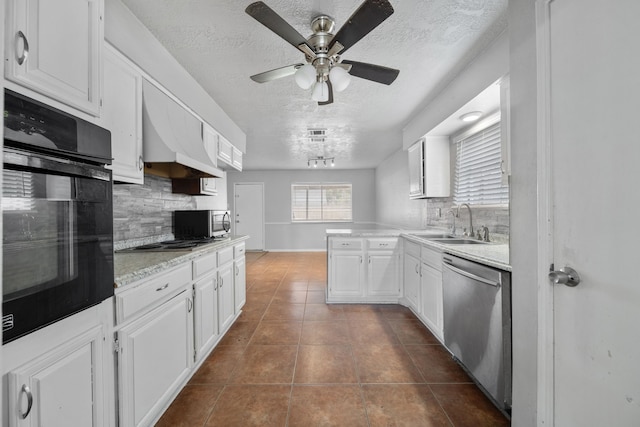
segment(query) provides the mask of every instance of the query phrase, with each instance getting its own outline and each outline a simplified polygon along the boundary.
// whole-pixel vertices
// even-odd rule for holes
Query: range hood
[[[143,160],[145,164],[145,173],[171,178],[183,179],[188,178],[224,178],[226,173],[216,167],[205,149],[202,136],[202,123],[195,117],[151,83],[143,79]]]

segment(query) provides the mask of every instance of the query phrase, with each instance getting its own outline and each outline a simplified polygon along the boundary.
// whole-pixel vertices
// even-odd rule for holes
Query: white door
[[[640,143],[638,125],[640,90],[640,24],[640,2],[636,0],[552,0],[540,3],[541,18],[546,26],[541,34],[549,36],[543,47],[549,79],[542,80],[547,91],[548,132],[550,185],[548,201],[552,225],[548,259],[553,261],[555,270],[568,266],[577,271],[582,281],[575,287],[542,283],[552,288],[553,301],[553,417],[556,426],[640,426],[640,289],[637,272],[640,207]]]
[[[246,250],[264,250],[264,183],[234,183],[234,223],[235,229],[234,234],[250,236],[246,243]]]

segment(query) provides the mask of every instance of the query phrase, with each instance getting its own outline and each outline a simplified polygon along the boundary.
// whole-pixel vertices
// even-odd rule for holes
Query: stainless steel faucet
[[[474,237],[474,233],[472,221],[472,214],[470,205],[468,203],[464,203],[460,205],[458,205],[457,210],[456,217],[460,218],[459,214],[460,215],[459,211],[461,206],[466,206],[469,212],[469,235]]]
[[[455,222],[456,218],[456,213],[452,210],[454,209],[449,209],[447,212],[447,214],[451,214],[452,215],[452,219],[453,221],[452,226],[450,230],[451,235],[455,235],[456,230],[456,226]]]
[[[486,242],[489,242],[490,240],[489,235],[489,231],[488,227],[484,226],[481,228],[482,232],[482,240]]]

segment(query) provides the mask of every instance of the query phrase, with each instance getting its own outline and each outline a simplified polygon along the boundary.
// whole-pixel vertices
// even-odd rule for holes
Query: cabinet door
[[[120,425],[132,426],[149,425],[157,416],[174,392],[189,376],[193,360],[193,325],[191,292],[185,291],[119,331],[118,338],[121,348],[118,358]]]
[[[422,301],[422,314],[427,324],[436,335],[442,338],[442,272],[424,263],[421,264],[422,271],[421,283]]]
[[[201,194],[212,195],[217,195],[217,179],[215,178],[201,178]]]
[[[410,198],[419,198],[423,196],[424,190],[424,141],[421,139],[408,149],[408,162],[410,183],[409,192]]]
[[[236,169],[240,171],[242,171],[243,159],[243,152],[238,149],[234,147],[232,149],[232,166]]]
[[[197,360],[201,359],[213,345],[219,336],[217,275],[214,273],[200,280],[194,284],[194,332],[196,355]]]
[[[7,25],[5,55],[5,75],[7,79],[50,97],[68,105],[96,116],[99,116],[101,54],[103,35],[102,14],[103,0],[9,0],[6,21]]]
[[[138,184],[143,184],[144,180],[142,148],[142,77],[130,62],[124,58],[111,47],[107,45],[104,50],[104,92],[101,119],[103,126],[111,131],[111,136],[113,163],[111,167],[114,181]]]
[[[235,276],[234,280],[235,298],[235,314],[239,313],[246,301],[246,278],[245,257],[235,258],[234,264]]]
[[[217,149],[217,155],[218,159],[227,164],[232,166],[233,160],[233,147],[231,143],[223,137],[219,136],[218,140]]]
[[[104,403],[102,390],[103,384],[102,370],[103,333],[101,327],[96,327],[68,342],[62,344],[59,349],[8,373],[9,399],[9,426],[56,426],[65,427],[100,426],[103,422]]]
[[[219,316],[220,331],[225,331],[233,321],[235,312],[234,296],[235,298],[233,263],[229,262],[218,270],[218,299],[220,318]]]
[[[212,127],[207,124],[203,122],[202,126],[203,137],[203,141],[205,149],[210,158],[213,163],[213,165],[217,167],[217,163],[218,153],[217,154],[219,139],[219,135]]]
[[[362,251],[351,251],[347,252],[335,252],[330,255],[329,288],[329,299],[363,300],[364,294],[364,278],[365,274],[363,256]]]
[[[420,299],[420,261],[412,255],[405,254],[404,259],[403,271],[404,273],[404,294],[408,304],[416,313],[419,313],[421,308]]]
[[[399,266],[398,255],[392,252],[374,251],[370,251],[368,255],[368,271],[367,296],[395,297],[399,297]]]

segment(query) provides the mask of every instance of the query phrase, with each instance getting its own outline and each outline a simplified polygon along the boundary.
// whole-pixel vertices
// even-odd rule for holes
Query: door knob
[[[576,287],[580,282],[580,278],[577,272],[573,269],[569,267],[565,267],[557,271],[553,271],[549,273],[549,279],[555,284],[563,284],[570,287]]]
[[[238,220],[234,221],[237,223],[240,223],[240,221]]]

